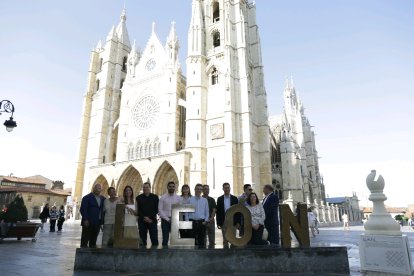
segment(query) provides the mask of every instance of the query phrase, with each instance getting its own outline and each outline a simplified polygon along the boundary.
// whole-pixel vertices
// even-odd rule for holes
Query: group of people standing
[[[62,204],[59,209],[59,211],[55,205],[50,208],[49,207],[49,203],[46,203],[42,210],[42,211],[39,216],[40,221],[41,219],[40,231],[43,232],[44,230],[44,225],[47,221],[48,217],[49,219],[50,227],[50,231],[48,232],[55,232],[56,230],[56,223],[57,221],[58,232],[62,232],[63,224],[65,220],[65,212],[64,207]]]
[[[102,240],[102,246],[112,246],[115,226],[115,212],[117,204],[125,204],[124,231],[124,238],[138,239],[141,246],[147,247],[147,237],[149,232],[151,245],[155,247],[159,245],[158,237],[157,216],[161,219],[162,247],[168,247],[171,228],[172,204],[192,204],[195,208],[195,212],[184,213],[180,220],[192,221],[193,229],[180,229],[180,238],[194,238],[195,246],[202,248],[215,246],[215,227],[222,230],[223,236],[223,247],[228,248],[229,244],[224,235],[224,224],[226,211],[233,205],[240,203],[247,207],[251,213],[252,225],[252,237],[249,244],[258,245],[279,245],[278,195],[274,193],[272,185],[264,185],[263,192],[265,196],[261,203],[249,183],[244,185],[244,193],[238,198],[230,193],[230,183],[223,183],[223,195],[218,198],[216,203],[215,199],[209,196],[209,186],[200,184],[195,185],[193,196],[190,187],[186,184],[181,187],[181,196],[176,194],[176,184],[172,181],[167,183],[167,192],[159,198],[159,197],[151,192],[151,184],[147,182],[143,184],[143,193],[135,197],[131,186],[125,187],[121,198],[117,198],[115,188],[111,187],[107,189],[108,199],[101,195],[102,189],[101,184],[96,184],[91,193],[83,197],[80,210],[82,217],[82,228],[81,247],[95,247],[98,235],[101,227],[103,231]],[[244,221],[240,218],[234,220],[234,229],[240,229],[240,235],[243,235]],[[268,240],[263,240],[264,228],[268,233]]]

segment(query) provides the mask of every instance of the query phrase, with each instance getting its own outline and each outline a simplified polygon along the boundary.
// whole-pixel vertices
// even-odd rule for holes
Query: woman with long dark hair
[[[140,239],[138,234],[137,217],[138,214],[134,198],[133,190],[131,186],[128,185],[124,188],[123,193],[123,202],[125,205],[124,229],[124,238],[135,239]]]
[[[263,206],[259,202],[259,200],[256,193],[252,192],[247,198],[246,201],[248,205],[246,206],[249,210],[251,214],[252,224],[252,236],[250,242],[251,244],[256,245],[264,245],[269,244],[262,238],[263,236],[265,216],[265,212]]]
[[[42,211],[39,216],[39,218],[41,221],[41,226],[40,224],[41,231],[42,233],[44,231],[43,226],[44,228],[44,223],[46,223],[48,218],[50,217],[49,211],[50,213],[49,207],[49,203],[46,203],[42,210]]]
[[[184,184],[181,188],[181,200],[180,204],[190,204],[191,192],[190,188],[188,184]],[[181,229],[179,230],[180,234],[180,237],[183,238],[193,238],[195,237],[194,232],[192,229]],[[188,221],[189,219],[188,213],[186,212],[184,213],[182,213],[182,217],[180,217],[180,220]]]

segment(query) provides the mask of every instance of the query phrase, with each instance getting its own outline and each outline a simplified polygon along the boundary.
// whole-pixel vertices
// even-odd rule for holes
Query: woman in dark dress
[[[41,221],[41,226],[40,224],[41,232],[43,232],[44,231],[43,226],[44,228],[44,223],[48,222],[47,221],[47,218],[50,217],[49,212],[50,212],[49,207],[49,203],[46,203],[44,207],[43,208],[42,212],[40,213],[39,218]]]

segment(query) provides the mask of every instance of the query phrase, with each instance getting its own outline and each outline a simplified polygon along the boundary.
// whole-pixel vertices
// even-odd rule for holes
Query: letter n
[[[281,242],[283,248],[291,248],[291,240],[290,229],[293,232],[301,247],[310,247],[309,230],[308,222],[307,217],[307,204],[298,204],[298,215],[296,216],[293,214],[288,204],[280,204],[281,229]]]

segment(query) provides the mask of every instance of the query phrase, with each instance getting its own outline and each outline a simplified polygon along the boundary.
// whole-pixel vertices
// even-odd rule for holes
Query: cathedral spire
[[[179,42],[178,37],[176,31],[175,24],[177,24],[173,21],[172,23],[171,21],[171,28],[168,36],[167,39],[165,48],[168,53],[170,64],[175,64],[178,62],[178,58]]]
[[[205,34],[204,17],[201,0],[193,0],[192,5],[192,16],[190,25],[189,30],[188,43],[188,51],[189,55],[197,55],[204,54],[205,42]]]
[[[167,43],[172,44],[170,43],[178,44],[178,37],[176,31],[176,26],[175,28],[176,23],[177,22],[173,21],[171,23],[171,28],[169,34],[167,38]]]
[[[126,12],[125,8],[124,8],[121,13],[120,18],[120,22],[117,27],[116,30],[116,34],[118,38],[119,42],[129,47],[131,47],[128,33],[126,25],[126,21],[127,17],[126,16]]]
[[[102,47],[102,42],[103,41],[99,40],[97,45],[96,48],[97,52],[98,51],[102,50],[103,46]]]
[[[115,30],[115,26],[112,26],[112,27],[109,33],[108,32],[107,41],[112,40],[117,41],[116,31]]]

